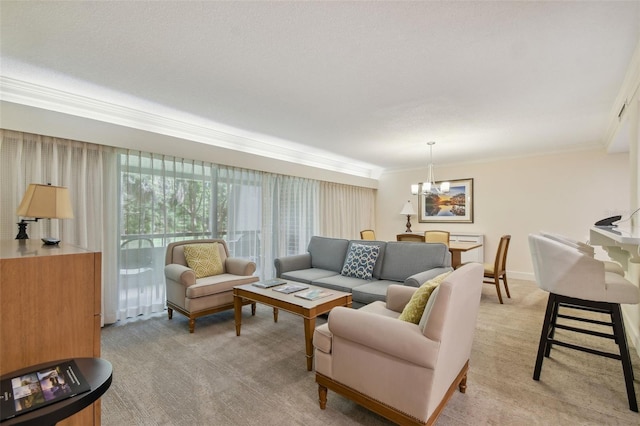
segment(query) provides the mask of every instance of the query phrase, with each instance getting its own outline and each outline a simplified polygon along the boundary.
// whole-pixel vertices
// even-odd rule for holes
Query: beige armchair
[[[257,281],[259,277],[253,275],[256,270],[256,263],[240,258],[230,258],[226,242],[221,239],[202,239],[200,240],[182,241],[169,244],[166,251],[165,265],[166,293],[168,313],[168,318],[172,319],[174,309],[189,318],[189,328],[190,334],[194,332],[196,318],[234,308],[232,287]],[[196,272],[188,266],[184,247],[193,244],[212,244],[217,242],[217,246],[221,268],[216,275],[206,276],[196,279]],[[255,303],[247,302],[242,304],[252,304],[252,314],[255,314]]]
[[[463,394],[466,390],[467,372],[482,290],[483,268],[481,264],[468,264],[450,274],[430,296],[418,325],[398,319],[404,307],[408,303],[416,288],[392,284],[388,289],[386,302],[375,302],[357,310],[336,307],[330,312],[327,324],[317,327],[314,334],[316,381],[318,385],[320,408],[326,408],[328,388],[385,417],[397,424],[433,424],[457,387]]]

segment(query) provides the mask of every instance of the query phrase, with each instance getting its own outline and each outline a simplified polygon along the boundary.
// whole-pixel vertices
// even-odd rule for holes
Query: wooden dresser
[[[28,366],[65,358],[100,356],[101,291],[101,254],[63,243],[58,246],[46,246],[39,240],[0,240],[0,375]],[[100,406],[98,402],[62,422],[58,425],[100,425]]]

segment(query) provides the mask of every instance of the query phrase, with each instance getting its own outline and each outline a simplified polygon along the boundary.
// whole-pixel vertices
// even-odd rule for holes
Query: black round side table
[[[62,400],[27,413],[16,416],[1,422],[0,426],[21,425],[31,425],[36,426],[53,425],[89,406],[102,396],[110,386],[112,381],[112,366],[110,362],[100,358],[74,358],[75,363],[91,386],[91,390],[67,399]],[[0,379],[11,378],[59,364],[68,360],[58,360],[28,367],[3,375]]]

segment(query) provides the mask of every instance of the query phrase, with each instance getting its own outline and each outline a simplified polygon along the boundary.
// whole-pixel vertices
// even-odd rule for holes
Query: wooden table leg
[[[304,318],[305,338],[306,359],[307,367],[307,371],[312,371],[313,361],[313,343],[312,343],[314,328],[315,330],[315,322],[316,322],[315,318]]]
[[[242,298],[234,294],[234,313],[236,333],[237,336],[240,336],[241,328],[242,306]]]
[[[278,308],[275,308],[274,306],[273,310],[273,314],[274,322],[277,322],[278,320]]]
[[[461,252],[457,250],[453,250],[455,251],[451,251],[451,256],[452,254],[451,260],[452,266],[454,269],[462,263],[461,260]]]

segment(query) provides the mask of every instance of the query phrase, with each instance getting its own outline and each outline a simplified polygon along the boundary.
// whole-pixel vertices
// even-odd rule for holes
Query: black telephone
[[[613,224],[613,222],[619,221],[622,217],[619,215],[615,216],[614,216],[606,218],[600,220],[595,223],[595,226],[609,226],[613,227],[618,226]]]

